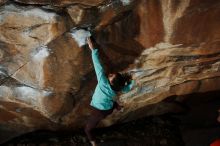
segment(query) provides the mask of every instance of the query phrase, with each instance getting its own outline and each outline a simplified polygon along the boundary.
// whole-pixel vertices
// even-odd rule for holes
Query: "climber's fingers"
[[[88,44],[90,49],[93,50],[94,48],[93,42],[91,41],[90,37],[87,38],[87,42]]]

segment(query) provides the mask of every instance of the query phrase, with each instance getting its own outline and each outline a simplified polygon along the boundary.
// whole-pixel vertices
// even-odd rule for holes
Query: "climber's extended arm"
[[[94,65],[95,71],[97,78],[98,82],[99,82],[101,78],[105,77],[104,70],[104,69],[100,61],[98,49],[94,48],[94,46],[90,38],[87,39],[87,40],[89,47],[92,52],[92,60]]]

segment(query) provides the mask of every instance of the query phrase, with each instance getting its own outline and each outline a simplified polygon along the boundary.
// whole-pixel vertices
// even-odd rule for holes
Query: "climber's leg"
[[[93,131],[100,121],[106,117],[108,115],[112,113],[113,109],[107,110],[100,110],[93,108],[92,107],[92,111],[91,115],[88,120],[84,130],[85,130],[85,132],[90,142],[94,142],[95,141],[95,137],[94,136]]]

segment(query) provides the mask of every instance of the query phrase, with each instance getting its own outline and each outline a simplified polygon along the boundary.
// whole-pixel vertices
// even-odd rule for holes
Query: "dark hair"
[[[126,73],[122,74],[120,73],[116,73],[116,75],[112,81],[112,82],[111,86],[113,90],[117,92],[121,91],[124,86],[130,83],[131,79],[132,78],[130,74]]]

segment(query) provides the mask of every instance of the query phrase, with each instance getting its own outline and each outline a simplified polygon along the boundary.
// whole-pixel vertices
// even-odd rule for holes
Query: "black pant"
[[[85,132],[87,136],[90,141],[94,141],[95,139],[94,134],[93,136],[93,131],[100,121],[105,118],[105,117],[109,115],[113,112],[114,108],[116,108],[118,104],[115,102],[112,109],[108,110],[100,110],[93,107],[90,108],[92,108],[92,112],[91,115],[88,120],[84,130],[85,130]]]

